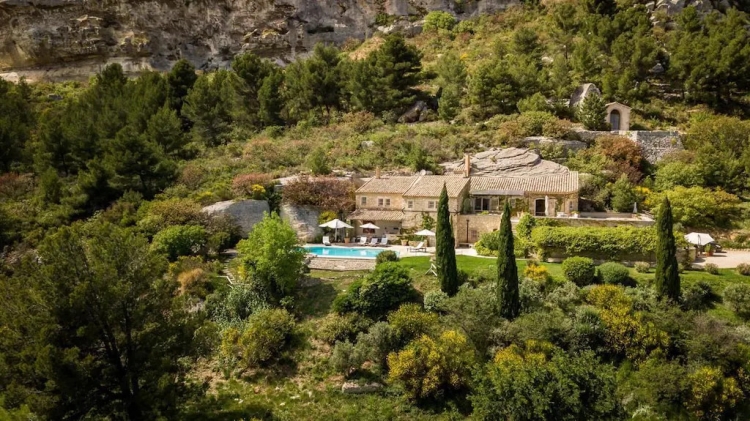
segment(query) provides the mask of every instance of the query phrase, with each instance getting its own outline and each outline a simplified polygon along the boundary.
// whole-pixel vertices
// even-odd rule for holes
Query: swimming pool
[[[381,248],[344,247],[332,246],[304,246],[305,250],[310,253],[320,257],[337,258],[375,259],[377,255],[386,250]]]

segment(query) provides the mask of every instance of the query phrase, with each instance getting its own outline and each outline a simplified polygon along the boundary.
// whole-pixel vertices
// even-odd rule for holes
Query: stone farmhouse
[[[512,177],[471,176],[470,158],[467,154],[463,174],[445,175],[420,174],[409,176],[381,176],[379,172],[356,191],[356,210],[347,217],[355,226],[355,235],[395,236],[405,232],[420,230],[425,215],[436,219],[438,202],[443,186],[446,186],[456,241],[460,244],[470,244],[476,242],[482,233],[493,231],[499,227],[502,209],[506,200],[510,201],[515,217],[525,212],[541,217],[573,218],[577,216],[579,187],[577,171],[542,176]],[[373,223],[381,229],[375,231],[359,228],[366,223]]]

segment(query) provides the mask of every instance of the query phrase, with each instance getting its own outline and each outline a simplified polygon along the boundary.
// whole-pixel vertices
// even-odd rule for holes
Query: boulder
[[[342,392],[346,394],[360,394],[373,393],[378,391],[382,389],[383,385],[376,382],[368,383],[360,385],[354,382],[345,382],[342,386]]]
[[[250,200],[232,201],[230,200],[216,203],[212,205],[202,208],[203,211],[210,215],[229,215],[241,228],[243,237],[247,237],[247,235],[257,223],[263,219],[265,213],[270,213],[270,208],[268,202],[263,200]]]
[[[280,216],[291,225],[296,232],[299,239],[304,242],[313,242],[317,236],[322,235],[323,231],[319,226],[319,222],[320,210],[310,207],[296,206],[286,203],[282,203],[280,211]]]
[[[528,149],[511,147],[503,149],[493,148],[470,156],[471,176],[501,176],[518,177],[551,175],[569,172],[568,168],[564,166],[551,161],[543,160],[537,151]],[[440,164],[447,174],[462,174],[465,166],[465,160]]]

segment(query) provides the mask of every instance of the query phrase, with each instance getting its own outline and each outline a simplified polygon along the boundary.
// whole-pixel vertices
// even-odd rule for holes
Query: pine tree
[[[453,230],[451,225],[447,190],[444,184],[439,200],[436,235],[436,262],[438,277],[441,286],[441,290],[450,296],[455,295],[458,290],[458,277],[455,250],[455,243]]]
[[[498,273],[498,283],[497,288],[499,311],[501,316],[507,319],[511,320],[519,316],[520,310],[519,285],[517,267],[514,252],[513,233],[510,218],[511,210],[508,202],[506,201],[502,217],[499,234],[497,267]]]
[[[584,98],[575,115],[587,130],[605,130],[609,124],[606,121],[606,106],[603,98],[599,95],[592,93]]]
[[[655,283],[658,295],[661,299],[666,297],[669,301],[676,302],[680,299],[680,279],[678,271],[678,264],[676,256],[676,245],[673,233],[673,220],[670,201],[665,197],[659,211],[657,222],[657,234],[658,238],[656,256],[657,262],[655,274]]]

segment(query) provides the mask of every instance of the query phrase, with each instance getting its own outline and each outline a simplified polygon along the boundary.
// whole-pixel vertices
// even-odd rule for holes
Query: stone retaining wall
[[[629,138],[642,147],[644,158],[652,164],[657,162],[665,155],[671,152],[684,149],[678,131],[590,131],[584,130],[576,132],[581,139],[588,142],[594,141],[597,137],[610,134],[624,136]]]

